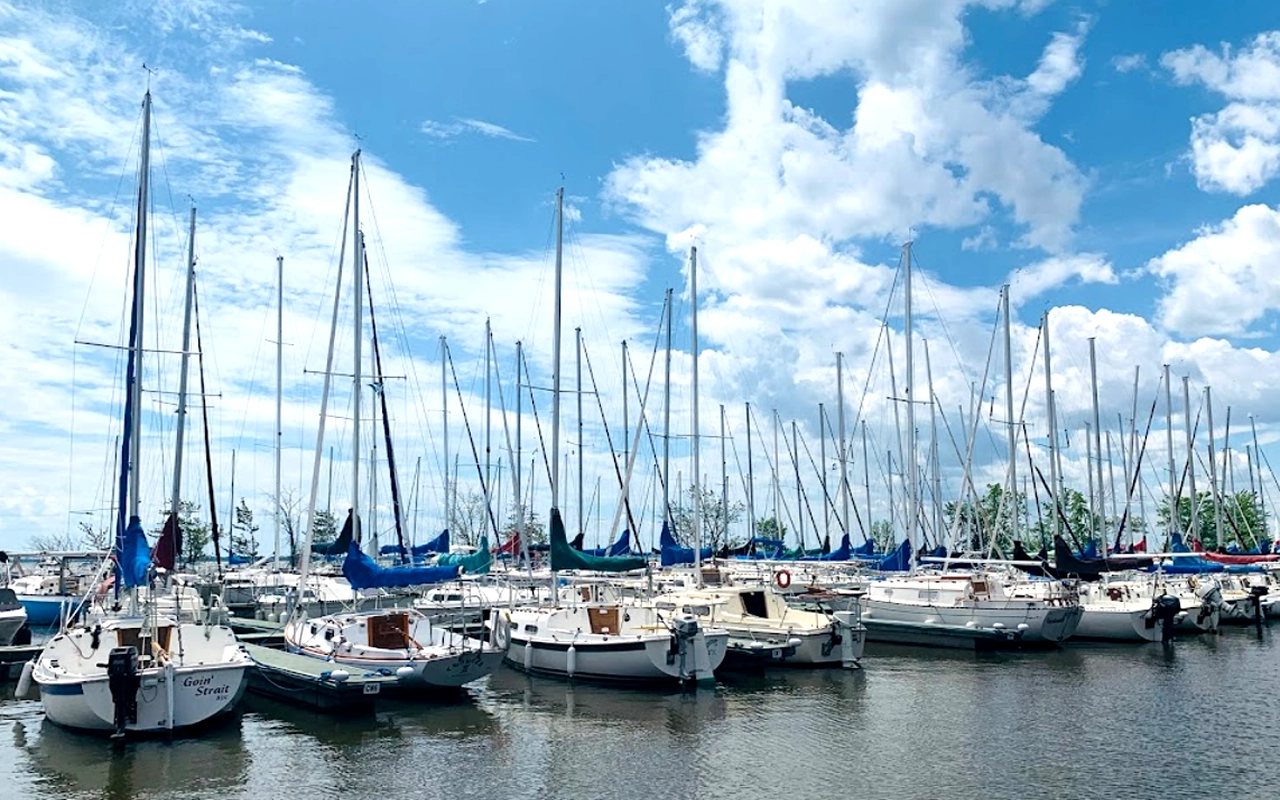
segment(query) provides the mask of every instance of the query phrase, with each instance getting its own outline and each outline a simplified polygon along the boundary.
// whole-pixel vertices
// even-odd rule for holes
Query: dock
[[[257,667],[250,674],[249,691],[298,706],[325,711],[336,711],[352,713],[372,710],[374,702],[384,689],[396,686],[399,682],[398,678],[360,670],[302,655],[294,654],[246,642],[244,646]],[[335,679],[334,674],[347,677]]]
[[[283,625],[278,622],[271,622],[257,619],[232,617],[226,620],[226,625],[231,628],[240,642],[279,648],[284,646],[283,631]]]

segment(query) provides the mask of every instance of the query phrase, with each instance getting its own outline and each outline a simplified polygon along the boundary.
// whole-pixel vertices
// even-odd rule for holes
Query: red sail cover
[[[519,553],[521,549],[519,531],[512,534],[508,541],[495,550],[496,555],[506,555],[511,556]]]
[[[1243,565],[1276,561],[1280,560],[1280,555],[1274,554],[1228,554],[1212,552],[1203,552],[1203,558],[1218,563],[1230,565]]]
[[[178,527],[177,517],[171,512],[165,521],[160,538],[153,547],[151,559],[154,565],[171,573],[176,571]]]

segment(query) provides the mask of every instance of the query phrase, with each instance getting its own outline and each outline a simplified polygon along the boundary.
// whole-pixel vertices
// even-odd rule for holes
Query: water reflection
[[[94,796],[112,800],[163,796],[180,787],[196,796],[216,796],[236,789],[243,783],[249,758],[243,739],[239,716],[233,716],[214,728],[204,729],[197,738],[116,742],[104,737],[86,735],[63,729],[45,720],[35,723],[15,722],[14,743],[28,754],[30,766],[40,775],[42,784],[57,790],[56,795],[68,798]]]

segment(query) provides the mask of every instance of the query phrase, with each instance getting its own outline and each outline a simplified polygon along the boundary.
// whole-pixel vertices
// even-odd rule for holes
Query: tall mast
[[[1262,477],[1263,461],[1259,447],[1254,416],[1250,414],[1249,418],[1252,432],[1253,446],[1253,458],[1256,462],[1258,478],[1257,482],[1256,497],[1263,526],[1263,532],[1270,541],[1269,526],[1266,515],[1265,500],[1265,485]]]
[[[522,404],[524,359],[522,341],[516,341],[516,374],[517,378],[516,395],[516,440],[515,445],[516,453],[513,466],[516,519],[516,529],[520,538],[521,556],[529,567],[528,546],[525,525],[527,513],[521,482],[522,472]]]
[[[451,501],[453,493],[450,481],[448,407],[448,355],[447,338],[442,334],[440,338],[441,356],[441,374],[442,408],[444,491],[444,529],[449,529],[453,525]]]
[[[491,381],[492,367],[491,356],[492,342],[491,321],[487,316],[485,324],[485,409],[486,413],[485,422],[485,439],[484,496],[486,515],[489,519],[493,519],[492,504],[491,426],[492,418],[492,394]]]
[[[143,127],[136,215],[134,294],[132,326],[135,335],[132,344],[135,370],[130,388],[133,413],[130,418],[129,447],[129,491],[128,504],[130,517],[140,517],[140,451],[142,396],[141,380],[145,314],[144,308],[146,253],[148,234],[150,143],[152,98],[149,89],[143,99]]]
[[[915,546],[913,533],[919,517],[919,498],[918,475],[916,467],[916,445],[914,385],[911,252],[912,244],[909,240],[904,246],[904,293],[905,307],[904,326],[905,348],[905,382],[904,395],[906,399],[908,448],[903,467],[908,470],[909,509],[906,527],[908,541],[913,551]]]
[[[936,547],[945,544],[942,540],[940,480],[940,462],[937,431],[937,406],[933,386],[930,353],[927,338],[923,342],[926,366],[927,389],[930,407],[930,466],[933,491],[932,490],[933,524]]]
[[[1176,527],[1181,494],[1179,481],[1177,481],[1174,452],[1172,417],[1172,399],[1170,375],[1170,366],[1166,363],[1163,367],[1166,401],[1166,428],[1169,486],[1168,493],[1170,513],[1168,517],[1168,533],[1172,534]]]
[[[831,506],[828,488],[827,472],[829,471],[826,459],[826,449],[827,429],[824,403],[818,403],[819,415],[819,435],[821,472],[820,476],[823,500],[824,523],[823,532],[824,538],[829,538],[830,532],[830,510]]]
[[[693,488],[693,514],[695,567],[699,570],[698,584],[701,584],[701,501],[702,497],[700,463],[698,361],[699,354],[697,312],[697,247],[690,247],[691,336],[692,346],[692,454],[693,474],[691,484]]]
[[[559,476],[560,419],[561,345],[562,280],[563,238],[563,186],[557,190],[556,201],[556,220],[554,297],[554,306],[552,376],[552,407],[551,456],[550,460],[552,509],[557,512],[559,508]]]
[[[622,356],[622,402],[623,424],[622,431],[623,463],[629,463],[628,459],[630,434],[628,414],[628,396],[629,392],[628,373],[628,345],[625,339],[621,342]],[[621,488],[622,503],[625,508],[629,508],[629,487],[630,481],[626,481]],[[638,539],[639,531],[633,531],[632,535]]]
[[[748,472],[747,481],[747,497],[749,521],[749,532],[752,540],[757,537],[754,486],[752,423],[751,412],[751,406],[749,402],[745,404],[747,448],[747,468]]]
[[[727,497],[728,491],[727,458],[726,427],[725,406],[720,403],[720,440],[721,472],[721,513],[720,518],[723,528],[721,537],[723,543],[727,543],[728,523],[728,502]]]
[[[861,425],[863,457],[864,475],[864,483],[866,502],[867,530],[864,533],[864,540],[871,540],[873,537],[871,509],[871,486],[869,474],[869,464],[866,422],[863,418]]]
[[[1050,464],[1051,478],[1050,482],[1051,518],[1051,530],[1054,538],[1060,534],[1058,509],[1059,493],[1057,454],[1056,419],[1053,397],[1051,370],[1050,327],[1049,311],[1046,311],[1042,319],[1045,365],[1046,402],[1049,431]]]
[[[796,501],[797,531],[802,553],[804,548],[804,528],[803,499],[798,456],[799,452],[798,429],[796,420],[793,419],[791,425],[792,438],[793,468],[796,487]]]
[[[1198,532],[1199,528],[1197,515],[1198,497],[1195,480],[1195,462],[1193,423],[1190,412],[1189,377],[1184,375],[1183,379],[1187,469],[1190,495],[1190,509],[1189,514],[1190,530]]]
[[[667,288],[665,302],[666,309],[665,350],[664,405],[663,453],[662,474],[662,510],[664,523],[670,519],[669,491],[671,482],[669,469],[670,447],[670,436],[671,400],[670,396],[671,382],[672,347],[673,288]]]
[[[1096,337],[1088,338],[1092,397],[1093,425],[1092,433],[1095,453],[1097,458],[1096,469],[1090,464],[1090,469],[1096,471],[1097,498],[1091,498],[1091,503],[1096,503],[1095,507],[1099,516],[1105,516],[1104,481],[1103,483],[1100,413],[1096,360]]]
[[[1222,510],[1219,495],[1219,484],[1217,475],[1214,428],[1211,395],[1211,387],[1205,386],[1205,399],[1208,437],[1210,493],[1213,506],[1215,530],[1214,534],[1215,544],[1221,544],[1222,532]]]
[[[849,494],[847,480],[847,457],[845,423],[845,405],[843,389],[843,352],[836,352],[837,388],[837,431],[838,439],[837,454],[840,465],[838,490],[841,498],[841,506],[840,527],[846,532],[850,531],[849,508]]]
[[[176,426],[176,438],[173,481],[170,502],[170,512],[176,519],[179,511],[184,445],[185,425],[187,409],[187,393],[193,297],[194,292],[195,266],[194,241],[196,221],[196,208],[192,206],[190,213],[187,279],[184,304],[184,320]]]
[[[1007,449],[1010,505],[1008,509],[1011,523],[1012,539],[1016,541],[1019,537],[1017,466],[1017,422],[1014,415],[1014,396],[1011,336],[1010,287],[1007,283],[1002,288],[1002,309],[1004,326],[1006,423],[1007,427]]]
[[[352,482],[350,492],[354,536],[359,542],[362,531],[359,521],[359,507],[360,501],[359,484],[360,464],[362,453],[360,437],[362,381],[362,319],[363,291],[362,268],[363,260],[359,210],[360,180],[360,150],[353,155],[353,171],[352,176],[353,224],[352,228],[354,305],[353,354],[353,413],[351,458],[352,464]]]
[[[581,327],[575,327],[576,375],[577,444],[577,529],[579,534],[585,534],[584,499],[583,411],[582,398],[582,354]]]
[[[273,569],[278,569],[280,557],[282,513],[281,495],[282,441],[282,400],[283,368],[283,256],[277,255],[277,328],[276,351],[276,428],[274,440],[274,473],[275,495],[274,556]]]

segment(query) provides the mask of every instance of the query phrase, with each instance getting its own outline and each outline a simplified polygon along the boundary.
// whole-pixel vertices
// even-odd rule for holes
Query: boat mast
[[[1256,463],[1258,476],[1256,497],[1263,526],[1263,531],[1270,542],[1269,524],[1267,520],[1265,502],[1265,485],[1262,477],[1263,461],[1259,447],[1254,416],[1250,413],[1249,418],[1252,431],[1253,447],[1253,458]]]
[[[516,341],[516,373],[517,377],[516,396],[516,428],[515,455],[513,468],[516,517],[516,529],[520,539],[521,555],[527,568],[531,568],[528,552],[528,545],[526,531],[526,520],[527,512],[521,483],[522,471],[522,403],[524,359],[522,341]],[[532,497],[528,506],[532,505]]]
[[[582,398],[582,353],[581,326],[575,328],[576,374],[577,446],[577,529],[579,534],[585,536],[584,497],[583,413]]]
[[[193,205],[190,211],[188,254],[188,265],[184,306],[184,320],[176,426],[176,438],[173,481],[170,502],[170,513],[175,518],[175,530],[177,535],[174,544],[177,559],[181,560],[181,526],[176,524],[176,520],[179,513],[186,416],[187,412],[187,394],[194,287],[195,269],[194,241],[196,222],[196,209]]]
[[[933,387],[930,353],[927,339],[923,340],[926,369],[927,388],[930,408],[930,464],[932,487],[933,527],[936,546],[944,546],[941,520],[941,502],[940,459],[937,430],[937,405]]]
[[[1101,517],[1105,517],[1105,485],[1103,480],[1100,413],[1096,361],[1096,337],[1089,337],[1089,353],[1092,399],[1093,421],[1093,437],[1094,451],[1097,457],[1096,470],[1097,498],[1091,498],[1091,503],[1096,503],[1097,514]],[[1095,471],[1090,464],[1091,474]]]
[[[130,518],[140,517],[140,451],[142,396],[141,380],[145,315],[144,311],[146,252],[148,232],[150,145],[152,99],[148,88],[143,101],[143,127],[136,215],[135,263],[133,317],[132,323],[135,335],[132,344],[135,370],[130,388],[133,413],[130,418],[129,445],[129,490],[128,505]]]
[[[353,225],[352,229],[354,310],[353,315],[353,384],[352,464],[351,505],[354,539],[359,542],[362,538],[362,531],[359,521],[359,478],[362,453],[360,439],[362,379],[362,327],[363,283],[360,266],[363,262],[359,212],[360,176],[360,150],[354,153],[352,177],[353,183]]]
[[[693,539],[695,567],[698,571],[698,585],[701,586],[701,484],[700,461],[698,359],[699,354],[697,312],[697,246],[690,248],[691,337],[692,347],[692,461],[693,471],[691,485],[693,489]]]
[[[662,494],[663,520],[664,524],[671,520],[669,499],[670,477],[669,465],[670,455],[670,430],[671,404],[670,400],[672,348],[673,289],[669,287],[666,291],[666,305],[664,400],[663,460],[662,469]]]
[[[449,465],[448,386],[447,376],[448,372],[448,350],[446,336],[440,335],[441,358],[442,421],[443,437],[444,502],[444,530],[448,530],[453,522],[451,514],[452,510],[451,502],[452,494]],[[456,473],[454,478],[456,482]]]
[[[905,383],[904,392],[907,414],[908,457],[902,465],[908,472],[909,509],[906,527],[907,539],[913,552],[915,547],[913,533],[919,517],[919,491],[916,464],[916,440],[914,398],[913,324],[912,313],[912,283],[911,256],[912,242],[908,241],[903,247],[904,269],[904,291],[905,307],[904,326],[905,348]]]
[[[1183,381],[1187,463],[1188,482],[1190,494],[1189,528],[1187,532],[1199,530],[1197,515],[1198,498],[1195,480],[1194,455],[1194,442],[1193,425],[1190,413],[1189,376],[1184,376]]]
[[[276,352],[276,426],[274,446],[275,518],[274,555],[273,570],[279,570],[282,514],[281,493],[282,440],[283,325],[283,256],[277,255],[277,329]]]
[[[1214,532],[1215,546],[1221,544],[1222,532],[1222,510],[1219,495],[1219,485],[1217,473],[1214,430],[1211,395],[1211,387],[1205,386],[1205,401],[1207,420],[1210,492],[1213,505],[1215,531]]]
[[[845,405],[843,389],[843,352],[836,352],[837,387],[837,404],[838,408],[837,421],[839,442],[838,447],[838,455],[840,466],[838,490],[841,498],[841,512],[839,524],[844,532],[850,532],[849,517],[849,494],[847,480],[847,457],[845,423]]]
[[[1019,512],[1017,474],[1017,431],[1014,413],[1012,349],[1011,342],[1010,284],[1005,284],[1001,291],[1002,296],[1001,301],[1004,325],[1005,371],[1005,393],[1006,409],[1009,494],[1011,505],[1007,505],[1011,523],[1011,539],[1015,541],[1019,540]]]
[[[873,524],[871,512],[871,486],[869,474],[869,463],[866,422],[864,417],[861,422],[864,475],[864,485],[866,496],[866,506],[867,528],[864,532],[864,541],[869,541],[873,539]],[[845,531],[850,530],[846,526]]]
[[[747,459],[747,497],[749,521],[749,531],[752,541],[757,537],[754,484],[752,420],[751,413],[751,406],[748,401],[745,405],[746,427]]]
[[[1176,528],[1176,522],[1180,505],[1181,487],[1176,475],[1174,451],[1172,417],[1172,399],[1170,375],[1170,367],[1167,363],[1163,367],[1165,388],[1166,412],[1166,430],[1168,465],[1169,485],[1168,495],[1170,512],[1168,516],[1168,534],[1170,539],[1172,533]]]
[[[831,500],[829,496],[827,474],[829,470],[826,458],[826,437],[828,430],[826,420],[824,404],[820,402],[818,406],[819,416],[819,436],[820,454],[819,463],[821,467],[820,477],[823,499],[824,522],[823,533],[825,539],[829,541],[830,531],[830,518]]]
[[[492,508],[493,499],[491,487],[492,475],[491,453],[492,385],[491,377],[492,371],[492,335],[490,318],[486,317],[485,328],[485,379],[484,383],[486,416],[485,421],[485,449],[484,482],[483,491],[487,518],[494,519]]]
[[[550,486],[552,502],[551,507],[554,514],[559,514],[559,481],[560,415],[561,351],[562,279],[563,241],[563,204],[564,190],[561,186],[556,193],[556,219],[553,340],[552,369],[552,420],[550,469],[551,467]]]
[[[1044,346],[1046,398],[1049,430],[1050,468],[1051,532],[1054,537],[1060,536],[1058,505],[1059,501],[1056,424],[1051,375],[1049,311],[1043,314],[1042,323]]]

